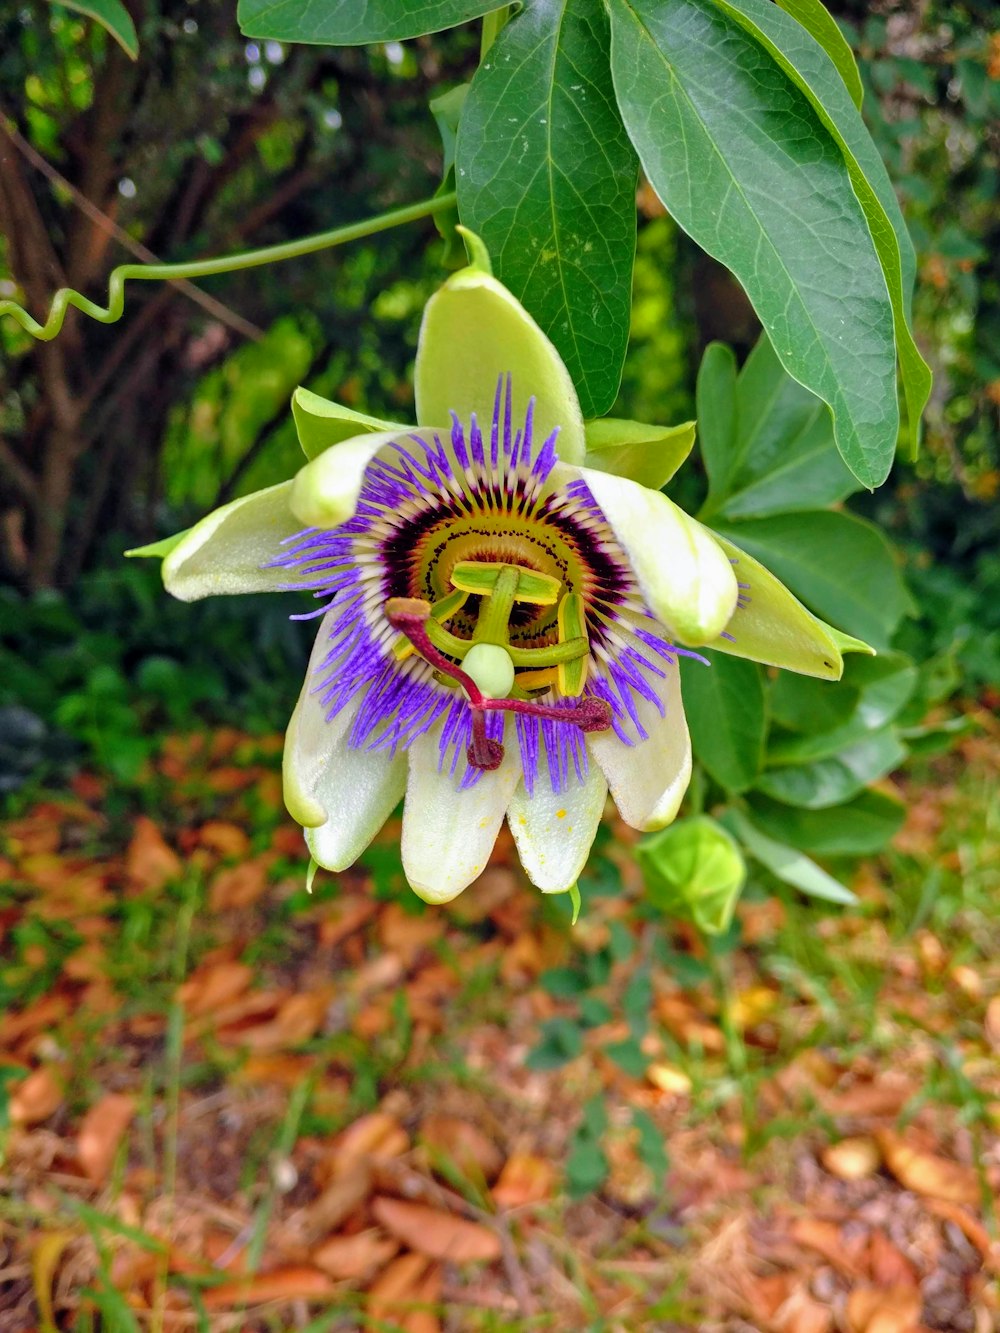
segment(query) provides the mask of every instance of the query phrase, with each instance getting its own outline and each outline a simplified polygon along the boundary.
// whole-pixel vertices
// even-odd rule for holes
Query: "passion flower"
[[[294,480],[233,502],[181,535],[140,552],[163,555],[165,587],[180,598],[269,589],[310,589],[319,601],[320,630],[284,746],[284,792],[317,863],[336,872],[355,861],[403,797],[402,862],[410,885],[427,902],[448,902],[482,872],[506,816],[527,875],[546,893],[571,889],[585,863],[610,790],[623,819],[640,830],[660,829],[675,818],[691,774],[691,747],[682,707],[678,658],[703,645],[826,678],[840,678],[843,650],[860,646],[814,618],[768,571],[681,511],[659,490],[689,449],[694,430],[667,431],[630,422],[583,423],[569,375],[548,339],[481,263],[452,277],[427,305],[415,368],[417,428],[370,419],[299,389],[292,404],[309,461]]]

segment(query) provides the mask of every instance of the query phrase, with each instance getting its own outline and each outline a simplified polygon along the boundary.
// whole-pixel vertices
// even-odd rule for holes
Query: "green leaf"
[[[709,253],[728,266],[744,286],[786,370],[832,406],[837,446],[852,472],[866,487],[880,484],[891,466],[898,430],[893,313],[872,235],[840,149],[801,90],[750,34],[708,0],[609,0],[612,32],[612,71],[623,117],[650,181],[678,223]]]
[[[798,597],[816,613],[884,650],[904,615],[911,611],[911,602],[887,540],[876,527],[850,514],[826,511],[815,511],[802,514],[777,515],[735,523],[715,523],[716,528],[773,572]]]
[[[138,38],[133,20],[120,0],[59,0],[65,8],[81,13],[103,26],[133,61],[138,57]]]
[[[604,1048],[604,1053],[611,1059],[627,1074],[633,1078],[639,1079],[643,1078],[649,1061],[642,1051],[640,1044],[635,1038],[631,1037],[618,1042],[608,1044]]]
[[[780,7],[792,16],[823,48],[836,67],[856,107],[860,110],[863,102],[864,89],[852,49],[834,19],[820,0],[776,0]]]
[[[715,780],[728,791],[739,792],[751,786],[763,766],[767,721],[762,669],[754,662],[707,652],[710,666],[685,658],[681,659],[682,689],[685,713],[691,734],[694,753]]]
[[[709,497],[705,507],[706,514],[717,507],[712,501],[727,494],[737,450],[737,426],[736,403],[737,368],[735,353],[728,345],[713,341],[705,350],[698,372],[696,390],[696,410],[699,445],[709,479]]]
[[[897,768],[907,756],[907,750],[893,729],[886,728],[864,737],[838,753],[807,764],[783,766],[766,771],[757,781],[756,788],[764,794],[787,804],[813,810],[825,809],[851,799],[871,783]]]
[[[724,829],[709,816],[698,816],[675,824],[640,842],[636,848],[636,856],[643,874],[650,900],[662,912],[691,921],[706,934],[719,935],[729,927],[746,875],[746,867],[738,846]]]
[[[880,851],[902,826],[905,810],[901,803],[877,792],[867,791],[846,804],[819,811],[799,809],[753,794],[748,798],[751,818],[768,836],[787,842],[811,855],[865,855]]]
[[[638,1132],[638,1140],[637,1149],[640,1160],[653,1174],[655,1187],[659,1190],[669,1165],[669,1158],[664,1140],[664,1133],[649,1114],[644,1110],[633,1108],[631,1112],[632,1123]]]
[[[498,8],[497,0],[324,0],[319,5],[313,0],[238,0],[237,17],[241,31],[247,36],[297,42],[347,46],[406,39],[450,28]]]
[[[917,347],[909,326],[910,308],[915,272],[915,255],[891,182],[854,101],[843,83],[839,69],[813,35],[766,0],[713,0],[719,9],[737,21],[763,46],[809,100],[814,112],[841,149],[853,187],[867,219],[890,296],[912,445],[919,444],[919,423],[930,394],[932,376]]]
[[[858,489],[858,483],[837,452],[828,406],[786,374],[766,335],[762,335],[740,373],[735,394],[737,436],[732,452],[726,491],[708,499],[703,518],[715,512],[732,519],[822,508],[836,503]]]
[[[332,446],[359,435],[397,430],[409,431],[410,427],[396,423],[384,421],[355,411],[323,397],[303,387],[298,387],[292,397],[292,412],[301,446],[307,458],[311,460]]]
[[[825,732],[844,725],[854,713],[860,696],[858,689],[842,679],[839,683],[825,682],[789,672],[781,672],[771,685],[769,701],[772,720],[786,729],[811,736],[817,732]],[[772,739],[769,756],[773,754],[776,742]]]
[[[730,809],[720,818],[723,825],[741,841],[750,854],[780,880],[810,896],[847,906],[857,904],[856,895],[802,853],[763,834],[738,810]]]
[[[917,672],[910,659],[897,653],[875,658],[852,658],[847,665],[843,684],[829,692],[835,696],[842,690],[851,693],[856,701],[850,715],[826,729],[818,725],[800,727],[804,734],[772,741],[768,755],[769,766],[798,765],[828,758],[837,754],[885,727],[899,715],[917,686]]]
[[[567,1017],[556,1017],[543,1024],[541,1041],[529,1052],[525,1060],[525,1067],[534,1070],[547,1070],[557,1068],[579,1055],[583,1048],[583,1037],[579,1026],[575,1021]]]
[[[659,490],[669,481],[690,454],[695,438],[695,422],[688,422],[670,427],[655,426],[629,420],[610,418],[601,418],[585,423],[586,456],[585,466],[628,478],[651,489]]]
[[[609,88],[607,18],[594,0],[550,0],[526,8],[505,26],[474,77],[458,132],[456,179],[461,220],[484,236],[499,278],[520,299],[558,349],[576,385],[585,418],[607,412],[617,393],[628,338],[636,228],[635,195],[637,164]]]

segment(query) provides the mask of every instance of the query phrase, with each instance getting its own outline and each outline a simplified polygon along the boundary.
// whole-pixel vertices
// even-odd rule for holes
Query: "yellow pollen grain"
[[[556,812],[556,818],[562,819],[566,817],[566,810],[562,809]]]

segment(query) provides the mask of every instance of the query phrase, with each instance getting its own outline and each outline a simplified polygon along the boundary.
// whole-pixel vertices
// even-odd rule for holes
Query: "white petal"
[[[459,784],[464,765],[460,759],[455,776],[439,771],[439,726],[415,740],[409,750],[409,771],[404,809],[401,852],[405,874],[413,890],[427,902],[437,904],[452,900],[484,870],[522,770],[517,743],[505,740],[505,757],[496,771],[482,773],[476,784],[463,790]]]
[[[170,593],[181,600],[192,601],[211,595],[274,591],[287,586],[293,578],[287,568],[262,568],[281,552],[281,543],[301,530],[303,525],[292,513],[289,502],[293,483],[289,481],[233,501],[209,514],[186,533],[163,560],[162,571],[164,585]]]
[[[327,722],[326,710],[314,690],[319,681],[316,672],[328,649],[333,612],[323,620],[310,661],[306,679],[286,733],[283,767],[284,800],[292,816],[307,828],[306,839],[312,856],[327,869],[340,870],[353,863],[385,822],[404,793],[407,761],[401,754],[392,759],[387,753],[352,749],[346,740],[360,701],[350,704]]]
[[[522,865],[533,884],[544,892],[564,892],[576,882],[587,860],[605,806],[607,783],[597,763],[591,759],[583,783],[579,781],[573,771],[568,789],[556,794],[543,771],[536,780],[533,794],[529,796],[522,780],[515,792],[508,813],[508,820]]]
[[[652,703],[638,695],[634,696],[635,707],[648,738],[631,747],[624,745],[613,732],[593,733],[587,737],[589,751],[603,771],[620,814],[628,825],[643,831],[652,831],[665,827],[675,818],[690,780],[692,764],[690,740],[682,703],[679,670],[676,665],[668,670],[663,690],[665,709],[663,718]]]
[[[406,786],[406,759],[402,753],[392,757],[386,752],[352,748],[342,741],[336,752],[331,755],[316,795],[332,813],[326,823],[306,830],[306,841],[313,858],[327,870],[339,871],[354,863],[373,839],[401,800]]]
[[[409,435],[404,431],[373,432],[345,440],[319,454],[299,470],[293,482],[290,504],[302,527],[332,528],[348,520],[354,513],[366,468],[380,449],[398,440],[405,441]]]
[[[622,477],[586,468],[560,467],[552,475],[558,485],[582,476],[625,552],[649,607],[677,640],[697,646],[715,638],[723,631],[736,606],[739,591],[730,561],[711,533],[661,493]]]

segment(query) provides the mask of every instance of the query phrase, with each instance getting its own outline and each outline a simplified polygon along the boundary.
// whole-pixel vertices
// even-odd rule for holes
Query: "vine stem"
[[[73,289],[62,288],[55,292],[46,322],[42,325],[13,300],[0,300],[0,315],[11,315],[36,340],[49,341],[57,337],[71,305],[104,325],[118,322],[124,311],[125,282],[129,279],[160,280],[193,279],[234,272],[295,258],[376,234],[447,210],[455,205],[456,195],[450,192],[357,222],[288,242],[212,259],[170,264],[124,264],[114,269],[108,278],[108,304],[105,309]]]

